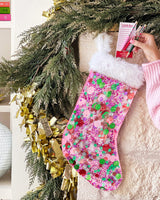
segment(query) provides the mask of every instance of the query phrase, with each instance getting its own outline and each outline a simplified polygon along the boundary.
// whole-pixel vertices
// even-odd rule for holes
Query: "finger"
[[[134,47],[133,51],[137,53],[140,48],[138,47]]]
[[[151,34],[147,33],[145,33],[144,32],[140,34],[144,37],[155,37]]]
[[[141,35],[144,39],[145,38],[146,41],[151,40],[153,41],[154,40],[154,36],[148,33],[141,33]]]
[[[144,32],[140,34],[144,37],[147,37],[152,34],[147,33],[144,33]]]
[[[145,37],[144,37],[141,35],[140,34],[138,41],[145,43],[146,41]]]
[[[132,40],[131,42],[133,45],[142,49],[144,48],[144,43],[141,42],[136,40]]]

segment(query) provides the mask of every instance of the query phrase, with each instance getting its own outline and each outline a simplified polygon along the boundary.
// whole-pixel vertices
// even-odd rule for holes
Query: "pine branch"
[[[40,184],[45,184],[51,177],[50,172],[46,170],[46,167],[43,160],[42,156],[40,156],[39,160],[37,157],[37,153],[32,153],[31,146],[31,142],[24,142],[22,146],[25,150],[26,154],[25,163],[26,161],[26,169],[29,175],[29,186],[31,186],[34,182],[36,177],[37,177]]]
[[[42,188],[34,190],[36,191],[31,191],[27,193],[24,197],[21,198],[21,200],[63,200],[63,193],[60,188],[61,188],[61,185],[62,179],[63,178],[59,177],[55,179],[50,178],[52,179],[48,180],[44,186],[42,186]]]
[[[21,200],[39,200],[39,194],[41,193],[42,189],[38,190],[35,190],[37,191],[27,193],[26,195],[21,198]]]
[[[25,158],[26,164],[26,170],[28,171],[30,179],[29,180],[30,187],[34,182],[35,178],[37,177],[40,184],[45,186],[43,186],[43,187],[34,191],[32,191],[28,193],[23,197],[22,196],[21,200],[62,200],[63,198],[63,193],[61,190],[62,177],[59,177],[55,179],[52,178],[49,171],[46,170],[46,165],[45,167],[44,162],[42,157],[41,155],[40,159],[37,159],[37,153],[32,153],[31,148],[31,142],[24,142],[22,146],[24,149],[26,153],[26,160]]]
[[[63,192],[61,190],[61,185],[62,179],[63,178],[59,177],[55,179],[50,179],[45,185],[43,189],[42,193],[39,199],[40,200],[62,200],[63,198]]]
[[[38,92],[35,97],[34,108],[33,108],[36,112],[42,107],[49,111],[48,105],[50,105],[51,104],[54,108],[56,104],[59,111],[58,114],[63,114],[69,112],[69,108],[73,107],[75,102],[77,99],[77,94],[82,85],[83,81],[82,76],[78,69],[76,69],[76,66],[75,61],[71,53],[68,54],[70,55],[65,55],[65,57],[62,62],[61,52],[57,56],[52,58],[40,76],[35,79],[35,81],[37,84],[37,88],[42,88]],[[55,115],[57,114],[55,113],[51,113]],[[71,51],[71,48],[70,50],[67,51]]]

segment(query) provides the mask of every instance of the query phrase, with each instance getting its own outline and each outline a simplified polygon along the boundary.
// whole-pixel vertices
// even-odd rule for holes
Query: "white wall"
[[[23,31],[28,29],[33,26],[40,24],[46,20],[46,18],[42,16],[42,12],[46,10],[52,6],[54,1],[50,0],[13,0],[12,3],[12,23],[13,21],[12,28],[12,43],[11,50],[12,56],[16,50],[17,50],[20,38],[16,37],[21,34]],[[22,132],[19,127],[21,120],[15,118],[17,108],[14,103],[11,106],[11,126],[13,134],[12,145],[13,143],[12,156],[12,200],[18,200],[29,190],[28,185],[29,181],[28,180],[28,175],[25,171],[25,153],[21,146],[24,140],[25,135],[25,131],[23,128]]]
[[[7,59],[10,59],[11,51],[10,52],[11,46],[11,34],[10,29],[6,28],[2,29],[1,27],[0,32],[0,61],[2,60],[2,56],[3,57]]]
[[[53,5],[52,0],[13,0],[12,3],[12,19],[14,24],[13,37],[14,37],[12,41],[12,53],[17,49],[19,42],[20,38],[17,38],[17,36],[26,30],[33,26],[41,24],[43,22],[45,22],[46,18],[42,16],[42,12],[47,10]]]

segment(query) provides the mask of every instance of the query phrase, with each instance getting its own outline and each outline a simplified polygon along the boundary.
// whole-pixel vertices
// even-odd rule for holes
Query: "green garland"
[[[77,53],[78,39],[81,33],[88,32],[94,32],[95,35],[103,31],[108,32],[114,27],[118,26],[119,22],[134,22],[138,20],[139,24],[146,22],[147,26],[146,32],[154,34],[158,45],[160,46],[160,0],[148,0],[144,1],[136,0],[135,1],[129,0],[124,1],[120,0],[98,0],[82,1],[78,0],[61,4],[61,9],[57,11],[50,19],[41,25],[32,28],[21,35],[22,39],[20,43],[20,49],[16,56],[16,59],[12,61],[5,60],[0,63],[0,87],[5,87],[9,89],[9,91],[18,91],[18,89],[30,86],[34,83],[36,84],[36,90],[38,91],[34,97],[33,106],[34,112],[38,115],[40,109],[46,110],[48,116],[55,116],[58,118],[64,116],[68,119],[77,99],[77,95],[83,85],[85,78],[85,73],[80,72],[79,67],[79,57]],[[38,199],[40,194],[44,199],[57,199],[51,195],[55,192],[51,186],[62,181],[51,178],[47,171],[46,175],[42,181],[45,185],[41,188],[23,197],[24,200]],[[34,158],[28,157],[32,159],[28,162],[34,163],[35,167],[39,166],[38,172],[40,172],[43,167],[39,162],[34,162]],[[62,199],[60,196],[57,198]],[[60,191],[58,193],[62,195]]]

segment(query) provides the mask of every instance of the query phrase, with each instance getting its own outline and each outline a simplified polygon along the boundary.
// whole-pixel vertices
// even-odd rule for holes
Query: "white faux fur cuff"
[[[107,76],[111,78],[113,78],[125,83],[131,87],[138,89],[139,88],[143,85],[144,79],[143,70],[142,72],[142,67],[141,67],[136,64],[131,64],[122,59],[113,57],[113,56],[108,53],[109,51],[110,50],[106,51],[106,48],[103,52],[102,47],[100,51],[99,45],[98,47],[99,51],[95,54],[93,56],[89,64],[90,66],[90,70],[98,72]],[[105,35],[106,35],[106,38],[108,38],[108,35],[107,34],[100,34],[101,35],[97,37],[101,37],[103,35],[103,38],[105,38]],[[100,39],[99,42],[100,40],[102,44],[102,42]]]

